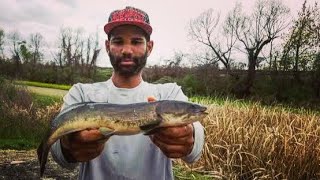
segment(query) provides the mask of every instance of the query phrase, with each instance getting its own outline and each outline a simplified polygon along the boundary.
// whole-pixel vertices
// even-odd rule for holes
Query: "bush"
[[[198,94],[200,90],[200,86],[199,88],[200,83],[196,78],[194,75],[190,74],[189,74],[187,75],[186,75],[183,79],[179,81],[179,85],[180,83],[182,87],[184,92],[189,96]]]
[[[51,106],[42,106],[38,104],[33,101],[33,97],[24,87],[15,85],[11,82],[3,78],[0,78],[0,128],[1,126],[0,136],[2,141],[6,139],[24,139],[31,142],[36,142],[40,141],[47,132],[49,128],[50,121],[54,115],[58,112],[60,107],[60,103],[56,103]]]
[[[166,83],[170,83],[175,82],[174,78],[173,78],[169,76],[165,76],[163,77],[162,77],[154,82],[152,83],[159,84]]]

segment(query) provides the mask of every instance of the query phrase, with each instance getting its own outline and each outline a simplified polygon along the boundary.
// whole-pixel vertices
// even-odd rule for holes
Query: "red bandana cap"
[[[143,11],[139,9],[133,7],[129,7],[129,6],[124,9],[120,10],[116,10],[111,13],[109,17],[108,22],[104,27],[105,34],[109,34],[113,28],[114,28],[121,25],[125,25],[129,24],[130,25],[134,25],[139,27],[143,30],[149,35],[151,35],[152,31],[152,27],[150,25],[148,14]]]

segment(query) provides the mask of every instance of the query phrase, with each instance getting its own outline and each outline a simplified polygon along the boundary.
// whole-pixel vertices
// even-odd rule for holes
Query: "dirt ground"
[[[0,180],[4,179],[15,180],[31,180],[35,179],[50,180],[62,180],[77,179],[78,169],[71,171],[70,170],[61,168],[59,165],[52,160],[50,155],[43,178],[40,178],[39,171],[39,165],[36,154],[35,150],[24,151],[8,150],[0,150]]]

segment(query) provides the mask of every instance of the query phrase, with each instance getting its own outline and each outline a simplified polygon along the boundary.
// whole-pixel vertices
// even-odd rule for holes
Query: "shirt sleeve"
[[[183,158],[181,159],[188,163],[192,163],[200,159],[202,150],[203,148],[205,136],[204,135],[204,128],[200,122],[198,121],[193,123],[194,131],[194,145],[192,150],[190,154]],[[167,98],[170,99],[178,100],[183,101],[188,101],[188,97],[184,94],[181,88],[181,87],[174,83],[173,86],[175,88],[166,88],[172,91],[171,92]]]
[[[203,149],[204,141],[204,129],[200,122],[195,122],[194,124],[193,122],[194,132],[194,145],[192,150],[190,154],[185,157],[182,158],[185,162],[190,163],[192,163],[200,159],[202,150]]]
[[[75,84],[63,98],[64,102],[62,106],[61,111],[62,111],[67,108],[71,105],[77,103],[79,103],[83,101],[83,94],[81,89],[80,84]],[[60,140],[58,140],[52,145],[51,150],[51,154],[54,160],[61,166],[68,169],[73,169],[79,164],[77,163],[68,163],[64,156],[61,149],[61,145]]]

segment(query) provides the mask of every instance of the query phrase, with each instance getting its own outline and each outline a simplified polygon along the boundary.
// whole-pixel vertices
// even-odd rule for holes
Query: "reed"
[[[246,104],[240,103],[226,102],[222,104],[214,104],[211,100],[201,99],[198,103],[207,104],[209,114],[207,119],[202,123],[205,128],[205,143],[201,159],[196,163],[190,166],[179,161],[178,162],[193,171],[208,174],[217,179],[320,179],[320,130],[319,125],[320,116],[315,113],[305,111],[297,112],[289,111],[280,107],[264,107],[256,103]]]

